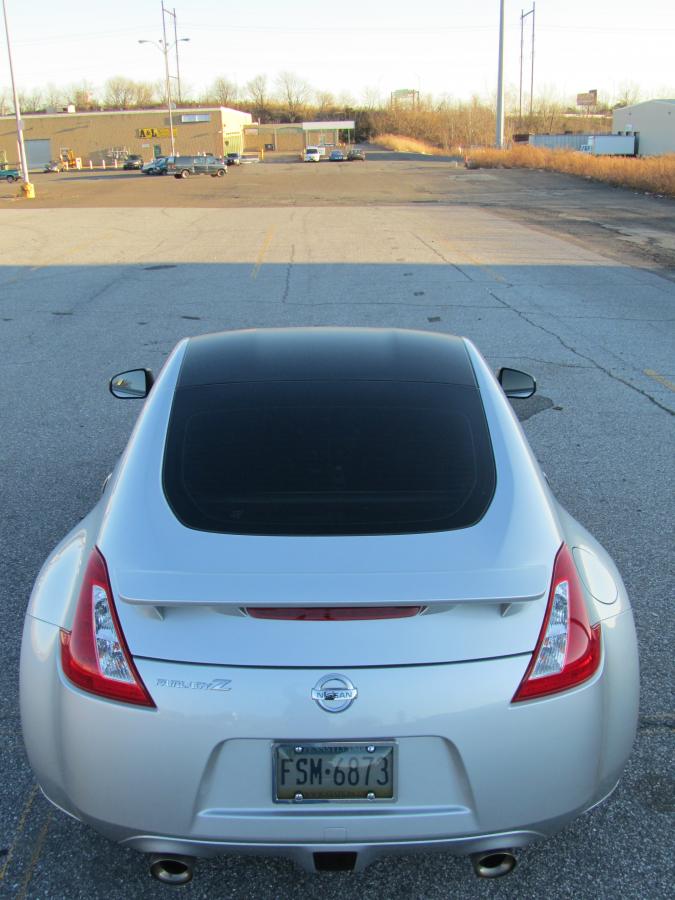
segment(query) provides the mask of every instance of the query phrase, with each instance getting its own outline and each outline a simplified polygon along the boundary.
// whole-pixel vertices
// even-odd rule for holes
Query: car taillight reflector
[[[421,606],[388,606],[384,607],[250,607],[246,608],[247,614],[254,618],[273,620],[322,621],[347,621],[396,619],[415,616],[422,610]]]
[[[531,661],[512,702],[537,698],[569,689],[583,683],[597,671],[601,658],[601,639],[600,624],[590,627],[579,577],[569,548],[563,543],[556,557],[546,613],[540,634]]]
[[[72,632],[61,629],[61,658],[63,671],[67,678],[83,690],[114,700],[151,707],[155,706],[135,667],[128,650],[115,608],[105,561],[97,548],[94,547],[86,569],[75,614]]]

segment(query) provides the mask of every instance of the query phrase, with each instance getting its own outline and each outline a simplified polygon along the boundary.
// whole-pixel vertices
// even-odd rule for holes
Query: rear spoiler
[[[506,615],[512,606],[538,600],[548,591],[551,572],[542,564],[513,569],[501,569],[430,572],[304,573],[270,573],[155,571],[111,571],[112,588],[117,598],[133,606],[153,608],[160,616],[164,608],[193,606],[213,607],[225,612],[237,612],[245,607],[314,606],[318,607],[423,605],[427,610],[467,603],[494,604],[501,606],[501,615]]]

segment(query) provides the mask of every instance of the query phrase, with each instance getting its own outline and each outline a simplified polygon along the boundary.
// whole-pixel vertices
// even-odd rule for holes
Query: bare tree
[[[616,108],[631,106],[640,101],[641,95],[639,86],[632,82],[625,82],[619,88],[619,93],[616,101],[613,106]]]
[[[127,109],[134,105],[136,94],[136,84],[131,80],[122,76],[116,76],[108,79],[105,84],[104,102],[106,106],[114,107],[122,109]]]
[[[345,110],[351,108],[353,108],[357,105],[353,95],[347,91],[342,91],[338,96],[337,100],[338,102],[338,107],[339,107]]]
[[[382,108],[384,104],[381,92],[378,87],[368,86],[362,90],[363,107],[370,110]]]
[[[282,71],[278,76],[276,80],[276,84],[279,91],[282,104],[291,122],[298,121],[310,95],[311,91],[309,84],[294,73],[287,71]]]
[[[44,96],[46,108],[55,108],[62,107],[65,102],[65,96],[63,90],[52,83],[49,83],[46,88]]]
[[[34,112],[42,110],[44,106],[43,94],[40,89],[36,88],[28,92],[19,91],[18,94],[19,104],[22,111],[27,112]]]
[[[239,92],[238,85],[232,80],[224,76],[221,76],[216,78],[206,94],[204,98],[206,102],[212,102],[220,106],[228,107],[236,102]]]
[[[11,101],[11,95],[9,89],[2,88],[0,91],[0,115],[8,115],[13,109],[13,105]]]
[[[146,108],[154,105],[156,101],[156,96],[154,84],[147,82],[138,82],[134,84],[134,90],[133,105],[140,108]]]
[[[259,74],[249,81],[246,85],[246,91],[258,116],[263,115],[267,110],[269,101],[268,96],[267,78],[264,74]]]
[[[94,108],[98,105],[95,95],[95,88],[88,82],[84,79],[82,82],[71,85],[66,92],[69,99],[75,106],[79,110],[88,110]]]
[[[335,96],[330,91],[319,90],[315,92],[314,97],[317,115],[325,115],[334,110],[336,106]]]

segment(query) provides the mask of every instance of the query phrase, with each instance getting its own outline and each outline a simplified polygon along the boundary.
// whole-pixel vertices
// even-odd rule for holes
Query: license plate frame
[[[341,804],[360,803],[376,804],[391,803],[397,801],[398,773],[398,746],[396,741],[392,739],[383,740],[349,741],[308,740],[304,741],[275,741],[272,745],[272,799],[274,803],[302,805],[318,803],[337,803]],[[279,752],[290,749],[296,757],[327,756],[362,754],[366,758],[372,753],[374,759],[381,759],[386,753],[391,769],[391,796],[368,796],[367,790],[358,796],[349,796],[346,791],[340,795],[339,788],[343,785],[336,785],[334,790],[327,791],[321,796],[313,796],[306,789],[300,798],[294,791],[294,796],[280,796],[279,772]],[[374,747],[373,751],[369,751],[368,747]]]

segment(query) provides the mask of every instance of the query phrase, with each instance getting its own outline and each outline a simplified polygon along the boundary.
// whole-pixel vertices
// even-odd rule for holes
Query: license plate
[[[349,742],[345,743],[274,744],[274,800],[301,802],[309,800],[393,800],[394,794],[395,743],[364,743]]]

